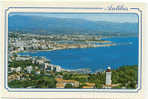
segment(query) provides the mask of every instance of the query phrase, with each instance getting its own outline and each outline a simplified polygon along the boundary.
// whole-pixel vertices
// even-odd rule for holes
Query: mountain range
[[[109,33],[132,34],[138,34],[138,23],[127,23],[129,22],[123,23],[112,22],[102,21],[92,21],[84,19],[66,18],[60,18],[50,17],[32,16],[14,15],[8,17],[8,27],[9,31],[18,31],[34,33],[96,33]]]

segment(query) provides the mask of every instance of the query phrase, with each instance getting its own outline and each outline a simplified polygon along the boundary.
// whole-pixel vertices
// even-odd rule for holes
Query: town
[[[106,41],[101,39],[103,38],[99,36],[90,35],[86,34],[85,35],[75,34],[70,35],[66,34],[62,34],[58,35],[59,34],[42,35],[26,34],[22,34],[17,32],[15,33],[11,32],[9,33],[8,50],[8,86],[11,88],[136,88],[137,84],[136,85],[137,78],[136,78],[132,81],[125,82],[126,77],[122,80],[119,78],[115,78],[120,76],[120,69],[125,71],[126,72],[122,67],[117,70],[112,70],[112,75],[105,70],[101,72],[95,72],[91,73],[89,69],[85,68],[81,68],[76,70],[70,70],[64,69],[60,66],[58,65],[52,64],[51,60],[47,59],[44,57],[34,56],[36,57],[30,56],[23,56],[18,54],[18,53],[28,51],[48,51],[64,49],[77,48],[101,47],[113,46],[117,45],[116,44],[110,41]],[[125,68],[129,68],[125,70],[129,70],[134,69],[133,73],[131,77],[136,74],[137,74],[137,66],[129,66],[131,67],[122,66]]]
[[[85,48],[98,47],[115,46],[116,44],[110,41],[102,40],[102,37],[100,36],[91,35],[85,34],[86,35],[78,34],[71,34],[73,35],[67,34],[53,34],[47,35],[49,34],[44,35],[30,34],[24,34],[16,32],[17,33],[11,32],[9,34],[9,44],[8,49],[9,47],[9,52],[14,53],[20,52],[23,51],[29,51],[46,50],[57,50],[62,49],[79,48]]]
[[[67,77],[67,74],[73,74],[78,76],[76,77],[82,78],[88,78],[87,72],[77,71],[71,70],[73,71],[67,70],[65,70],[61,68],[61,66],[51,64],[46,58],[42,57],[37,57],[23,56],[15,55],[10,57],[11,60],[9,60],[8,69],[8,80],[10,84],[13,81],[28,81],[35,80],[35,78],[32,76],[38,76],[40,78],[37,78],[37,79],[41,78],[39,76],[44,76],[49,78],[49,79],[53,77],[56,81],[56,88],[65,88],[66,86],[71,88],[73,85],[73,87],[77,88],[81,86],[83,88],[95,88],[95,83],[91,83],[86,81],[85,83],[87,85],[83,86],[84,84],[83,82],[81,85],[79,81],[75,80],[68,80],[70,79],[65,77]],[[27,86],[27,88],[31,88],[36,86]],[[72,86],[70,86],[67,84],[72,84]],[[48,80],[47,78],[46,80]]]
[[[56,85],[54,84],[55,87],[58,88],[72,87],[73,86],[73,87],[80,88],[78,87],[85,88],[95,88],[95,83],[91,83],[87,81],[84,83],[80,84],[80,82],[76,80],[67,79],[69,78],[63,79],[64,78],[68,76],[64,76],[63,78],[63,75],[71,74],[75,74],[82,75],[78,78],[80,79],[84,77],[84,79],[88,78],[88,75],[85,75],[91,72],[87,69],[69,70],[62,69],[61,66],[57,65],[51,64],[50,60],[48,60],[44,57],[39,57],[23,56],[17,55],[17,53],[27,51],[49,50],[67,49],[70,48],[78,48],[95,47],[99,47],[95,44],[98,43],[102,43],[98,46],[111,46],[112,44],[113,43],[109,41],[99,40],[102,38],[86,35],[62,35],[64,36],[52,34],[53,35],[43,35],[23,34],[10,32],[9,34],[8,59],[8,82],[10,83],[14,81],[20,80],[22,81],[33,80],[32,77],[34,75],[47,76],[48,77],[54,76],[55,82],[56,80]],[[72,86],[70,86],[68,86],[68,84],[72,84]],[[26,86],[29,87],[36,87],[34,86]]]
[[[136,77],[137,71],[137,66],[123,66],[116,70],[111,70],[109,66],[106,71],[91,73],[87,71],[89,70],[67,70],[60,67],[62,66],[51,64],[50,61],[43,57],[42,57],[20,56],[15,54],[16,55],[11,56],[9,61],[8,64],[8,86],[11,88],[137,88],[137,75]],[[134,75],[134,79],[130,79],[133,77]],[[119,77],[121,76],[122,78]]]

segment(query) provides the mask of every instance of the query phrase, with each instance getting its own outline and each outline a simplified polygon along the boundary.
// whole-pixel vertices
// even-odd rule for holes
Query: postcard
[[[144,19],[144,4],[140,3],[139,4],[135,3],[95,2],[69,2],[59,3],[55,2],[41,3],[22,3],[4,2],[2,9],[2,24],[1,35],[2,57],[1,72],[1,88],[0,94],[2,98],[75,98],[86,98],[121,99],[143,99],[143,37],[144,29],[143,31]]]

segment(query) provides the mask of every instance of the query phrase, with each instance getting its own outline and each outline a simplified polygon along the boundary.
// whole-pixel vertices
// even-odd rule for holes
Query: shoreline
[[[31,52],[31,53],[34,52],[46,51],[44,52],[48,51],[52,51],[61,50],[72,49],[76,49],[76,48],[64,48],[62,49],[58,49],[50,50],[52,49],[48,50],[38,50],[30,51],[18,52],[18,53]],[[71,69],[61,68],[65,71],[73,72],[74,70],[74,72],[77,71],[75,72],[82,70],[87,69],[89,68],[81,68]],[[98,71],[99,70],[94,71],[90,70],[90,73],[96,73],[100,71],[101,73],[103,70],[101,72],[100,70]],[[34,56],[28,55],[19,55],[22,56],[29,56],[33,57]],[[96,47],[84,47],[87,48],[98,48]],[[105,45],[101,46],[98,47],[110,47],[108,46],[103,46]],[[112,45],[109,45],[111,46],[115,46],[116,44]],[[47,59],[44,55],[43,57]],[[60,65],[58,65],[61,67],[64,67]],[[77,49],[81,49],[82,48],[78,48]],[[52,64],[55,65],[57,64]],[[49,58],[48,60],[50,60]]]
[[[67,48],[60,48],[54,49],[40,50],[34,50],[28,51],[30,50],[26,51],[22,51],[16,53],[19,53],[29,52],[33,52],[46,51],[54,51],[61,50],[72,49],[76,49],[81,48],[79,49],[88,48],[92,48],[105,47],[116,46],[118,44],[115,43],[111,43],[113,44],[107,44],[101,45],[97,45],[94,47],[81,47]]]
[[[108,44],[98,45],[94,47],[87,47],[79,48],[81,47],[73,48],[65,48],[57,49],[43,50],[39,50],[27,51],[21,52],[21,53],[28,52],[34,53],[35,52],[39,52],[46,51],[44,52],[48,51],[46,52],[51,51],[63,50],[70,49],[78,49],[89,48],[93,48],[106,47],[114,46],[118,45],[114,43],[112,44]],[[59,65],[63,70],[63,71],[74,72],[88,72],[92,74],[93,72],[93,74],[98,72],[98,70],[94,71],[93,71],[89,68],[80,68],[72,69],[68,69],[62,68],[64,66]],[[51,60],[46,58],[46,57],[45,56],[41,56],[45,58],[48,60],[50,60],[51,62]],[[29,55],[19,55],[22,56],[31,56]],[[18,52],[16,53],[20,53],[20,52]],[[54,64],[52,65],[57,65],[55,64]],[[31,57],[33,57],[32,55]],[[18,55],[19,54],[17,54],[17,55]],[[103,71],[102,70],[102,72],[103,72]]]
[[[107,47],[118,46],[118,43],[113,43],[113,42],[110,44],[105,44],[99,45],[92,47],[82,47],[68,48],[69,47],[65,48],[61,48],[63,47],[59,48],[52,49],[42,50],[34,50],[30,51],[18,52],[19,53],[29,52],[34,53],[38,52],[42,52],[46,51],[44,52],[52,51],[65,50],[77,49],[81,49],[94,48],[105,47],[106,48]],[[79,71],[81,69],[87,69],[85,68],[80,68],[72,69],[68,69],[64,68],[66,69],[62,68],[67,71]],[[98,70],[96,71],[91,71],[89,72],[94,73],[98,72]],[[22,56],[26,56],[24,55],[19,55]],[[46,56],[42,56],[45,57],[46,59]],[[64,66],[59,65],[62,67]],[[27,55],[30,56],[32,55]],[[48,60],[50,60],[49,58]],[[54,65],[54,64],[53,63],[53,65]],[[56,64],[55,63],[55,65],[56,65]]]

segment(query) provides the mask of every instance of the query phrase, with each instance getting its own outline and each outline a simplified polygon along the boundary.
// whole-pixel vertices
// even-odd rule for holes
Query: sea
[[[101,47],[91,48],[81,48],[67,49],[51,51],[41,51],[31,52],[27,52],[17,53],[20,55],[39,56],[43,56],[50,60],[52,64],[59,65],[64,69],[72,70],[81,69],[86,69],[86,68],[91,70],[91,72],[99,72],[104,71],[109,65],[111,68],[112,69],[116,69],[120,67],[121,66],[130,65],[128,66],[134,65],[138,65],[138,61],[139,41],[138,37],[118,37],[114,38],[105,38],[104,40],[112,41],[112,42],[116,43],[116,46]]]

